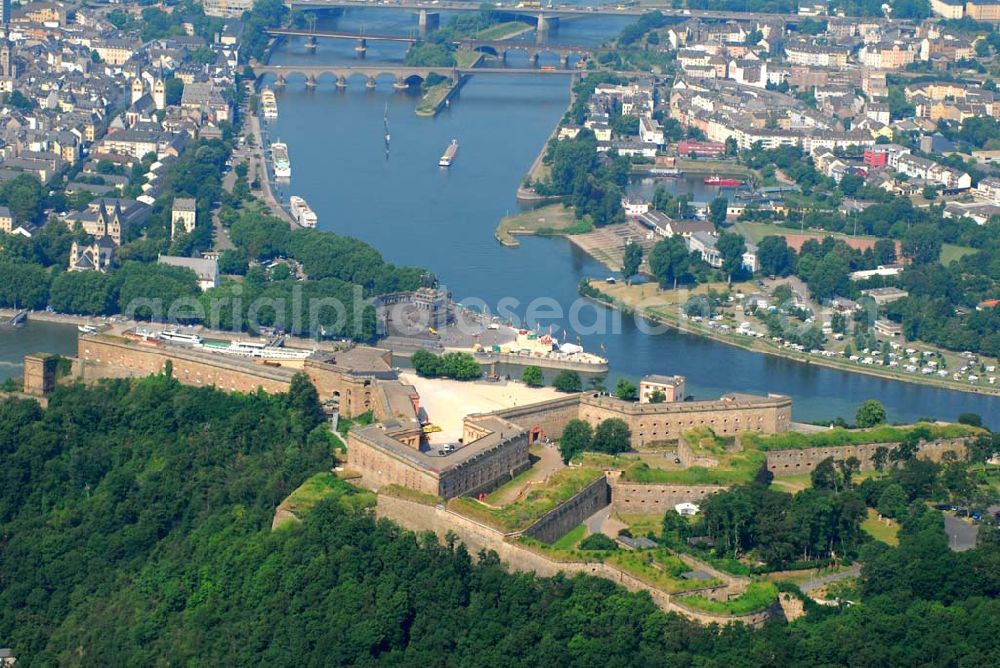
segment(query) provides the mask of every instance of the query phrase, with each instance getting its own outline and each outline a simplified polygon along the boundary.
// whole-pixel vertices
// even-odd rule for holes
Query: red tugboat
[[[744,185],[744,181],[737,179],[727,178],[723,178],[713,174],[712,176],[704,178],[704,184],[709,185],[723,187],[738,187]]]

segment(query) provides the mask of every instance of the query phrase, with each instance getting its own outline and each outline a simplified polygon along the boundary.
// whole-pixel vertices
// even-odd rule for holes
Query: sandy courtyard
[[[563,396],[552,388],[530,388],[519,382],[511,381],[493,384],[422,378],[412,373],[400,373],[400,381],[415,386],[420,396],[420,405],[426,412],[431,423],[442,427],[442,432],[429,434],[430,443],[437,444],[456,442],[462,435],[462,423],[465,416],[471,413],[489,412],[518,405],[523,405]]]

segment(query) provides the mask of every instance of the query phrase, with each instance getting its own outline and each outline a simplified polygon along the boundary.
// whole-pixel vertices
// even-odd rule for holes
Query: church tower
[[[131,90],[130,103],[135,104],[144,94],[144,85],[141,77],[135,77],[131,84]]]
[[[153,99],[156,110],[162,110],[166,108],[165,97],[165,82],[162,77],[162,75],[158,75],[153,85]]]

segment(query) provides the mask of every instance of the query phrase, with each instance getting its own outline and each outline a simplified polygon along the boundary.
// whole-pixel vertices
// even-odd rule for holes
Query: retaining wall
[[[818,463],[830,457],[839,462],[855,456],[860,462],[862,471],[874,470],[873,454],[881,447],[892,450],[901,444],[897,442],[793,449],[766,451],[766,461],[768,470],[778,477],[810,473]],[[921,444],[917,457],[939,461],[945,452],[954,452],[960,457],[964,457],[966,453],[965,438],[938,440]]]
[[[613,510],[618,513],[635,514],[656,514],[661,515],[668,511],[672,511],[675,505],[683,502],[700,503],[708,496],[728,489],[728,486],[712,485],[685,485],[624,482],[616,477],[611,480],[611,498]]]
[[[542,517],[521,533],[524,535],[546,543],[553,543],[566,534],[596,512],[609,505],[610,499],[610,490],[606,476],[602,476],[576,495]]]
[[[389,519],[406,528],[415,531],[432,531],[443,541],[448,532],[455,533],[473,555],[480,550],[494,550],[509,570],[535,573],[541,576],[550,577],[560,572],[585,574],[608,579],[630,591],[647,591],[655,603],[665,611],[676,612],[702,624],[719,624],[742,623],[757,627],[776,614],[777,606],[750,615],[740,616],[717,615],[691,609],[670,595],[611,565],[599,562],[561,562],[509,541],[513,534],[505,534],[450,511],[442,506],[431,507],[412,501],[379,494],[376,509],[377,517]]]

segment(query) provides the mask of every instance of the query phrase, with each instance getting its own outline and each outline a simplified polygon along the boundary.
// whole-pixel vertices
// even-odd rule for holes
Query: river
[[[568,81],[558,76],[483,75],[470,78],[450,107],[433,119],[415,117],[416,96],[393,92],[390,79],[380,80],[375,91],[366,91],[360,78],[351,79],[347,91],[337,92],[332,79],[323,77],[315,90],[306,90],[303,80],[294,78],[278,96],[280,115],[269,131],[289,144],[293,166],[292,182],[283,193],[303,195],[320,216],[319,228],[365,239],[394,263],[427,266],[462,303],[482,300],[495,310],[502,299],[516,299],[515,313],[523,317],[530,302],[541,297],[566,312],[578,300],[577,285],[583,277],[606,277],[607,269],[562,238],[521,238],[520,248],[504,248],[492,238],[499,217],[518,209],[513,192],[568,103]],[[582,334],[584,347],[597,353],[602,343],[611,366],[611,380],[623,375],[635,379],[647,373],[686,375],[690,392],[703,399],[734,391],[792,395],[796,420],[821,420],[842,416],[850,420],[858,404],[871,397],[883,401],[892,420],[907,421],[923,416],[954,419],[962,412],[979,412],[993,427],[1000,427],[1000,398],[951,391],[829,369],[747,351],[675,331],[649,336],[627,316],[615,332]],[[413,34],[416,19],[404,13],[360,10],[320,20],[320,28],[383,34]],[[277,47],[271,64],[356,62],[353,41],[321,41],[315,53],[309,53],[296,38]],[[599,44],[626,24],[624,20],[589,18],[564,23],[552,39],[567,44]],[[404,45],[370,43],[366,63],[402,60]],[[444,171],[436,166],[437,158],[452,137],[462,145],[455,166]],[[382,116],[388,104],[392,139],[388,159],[383,151]],[[566,319],[538,318],[543,329],[551,324],[557,334],[569,328]],[[511,66],[523,66],[524,53],[507,59]],[[617,316],[601,309],[601,322],[612,323]],[[581,320],[593,321],[595,307],[588,307]],[[689,184],[678,183],[681,189],[708,196]],[[532,33],[519,41],[535,41]]]
[[[278,91],[279,118],[269,125],[270,136],[287,142],[293,166],[291,184],[281,187],[282,195],[297,194],[305,197],[319,216],[319,228],[364,239],[394,263],[423,266],[433,271],[459,301],[471,304],[478,298],[495,310],[502,298],[517,302],[512,311],[522,318],[533,299],[566,312],[578,301],[577,286],[582,277],[607,277],[607,269],[562,238],[521,238],[520,248],[503,248],[492,237],[499,218],[519,208],[513,195],[521,179],[567,106],[569,83],[566,77],[547,75],[473,75],[449,108],[433,119],[414,115],[417,95],[395,92],[389,79],[380,79],[374,91],[365,90],[361,77],[352,78],[346,91],[336,91],[332,77],[322,77],[316,90],[307,90],[301,77],[290,77],[287,88]],[[1000,427],[1000,398],[944,390],[819,367],[756,353],[674,331],[649,336],[626,316],[616,328],[617,313],[589,304],[581,317],[586,323],[600,318],[606,332],[580,334],[585,348],[597,353],[603,344],[610,363],[612,382],[622,375],[636,380],[646,373],[681,374],[688,378],[688,391],[699,398],[712,398],[727,392],[781,393],[793,396],[797,420],[851,419],[859,402],[875,397],[886,405],[891,421],[910,421],[922,416],[953,420],[962,412],[978,412],[994,428]],[[411,35],[416,18],[403,12],[353,10],[340,17],[323,17],[318,28]],[[281,65],[337,63],[356,60],[353,41],[321,41],[315,53],[306,52],[301,40],[291,39],[277,48],[270,62]],[[626,24],[624,20],[589,18],[563,24],[557,39],[571,44],[598,44]],[[8,355],[8,338],[0,338],[0,359],[13,361],[28,348],[69,352],[65,346],[47,346],[27,330],[13,339],[19,349]],[[369,43],[367,63],[402,59],[402,45]],[[450,169],[439,169],[437,159],[453,137],[461,142],[456,164]],[[392,139],[388,158],[383,145],[383,113],[388,105]],[[551,325],[557,334],[570,328],[565,318],[538,318],[543,329]]]

